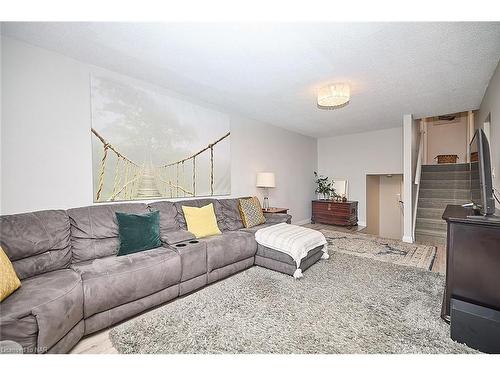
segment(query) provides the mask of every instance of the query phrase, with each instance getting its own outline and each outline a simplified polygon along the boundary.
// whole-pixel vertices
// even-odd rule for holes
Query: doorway
[[[366,178],[367,226],[364,232],[386,238],[401,240],[403,233],[403,209],[402,205],[403,177],[402,173],[385,175],[367,175]]]
[[[467,150],[469,141],[469,125],[473,121],[471,112],[460,112],[460,113],[424,118],[422,121],[424,133],[424,153],[423,164],[430,165],[437,164],[437,155],[458,155],[457,163],[464,163],[468,162],[468,154]]]

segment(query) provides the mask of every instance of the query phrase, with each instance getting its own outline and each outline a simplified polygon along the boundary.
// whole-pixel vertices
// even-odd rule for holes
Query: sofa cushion
[[[98,205],[76,208],[67,210],[71,224],[71,243],[73,248],[72,255],[72,264],[117,254],[119,246],[119,239],[118,226],[115,212],[142,214],[150,212],[147,205],[142,203],[123,203],[119,204]]]
[[[285,214],[278,214],[272,213],[274,214],[265,213],[264,215],[266,218],[266,222],[263,224],[248,228],[243,228],[239,230],[254,234],[260,229],[265,228],[274,225],[282,223],[290,223],[291,221],[291,215]]]
[[[71,257],[70,234],[70,224],[68,216],[64,210],[48,210],[28,213],[0,216],[0,244],[11,261],[18,276],[21,280],[50,271],[67,268],[70,263]]]
[[[181,229],[177,217],[179,214],[176,207],[174,202],[166,201],[159,201],[148,204],[151,211],[160,211],[160,236],[162,241],[166,243],[170,243],[165,240],[168,233],[170,232],[177,231]]]
[[[263,224],[248,228],[243,228],[239,230],[245,232],[247,233],[251,233],[253,235],[260,229],[268,227],[275,224],[265,222],[267,223]]]
[[[181,265],[180,256],[172,250],[162,247],[154,249],[119,257],[114,256],[83,262],[79,264],[73,264],[71,267],[80,274],[83,281],[84,301],[84,317],[87,318],[95,314],[144,297],[178,283],[181,277]]]
[[[204,238],[199,240],[199,241],[207,244],[207,271],[210,272],[216,269],[250,257],[254,256],[257,250],[257,244],[253,234],[242,231],[232,231],[218,235]]]
[[[116,212],[117,222],[118,220],[120,245],[118,253],[119,256],[125,255],[155,248],[163,246],[160,240],[160,230],[159,221],[160,215],[158,210],[147,214],[132,214]]]
[[[244,228],[243,222],[241,216],[239,209],[239,199],[234,198],[232,199],[219,199],[218,201],[220,205],[223,219],[223,223],[220,229],[224,231],[230,231],[239,229]]]
[[[42,274],[37,276],[25,279],[21,287],[1,303],[0,316],[0,340],[12,340],[21,344],[25,352],[36,353],[42,353],[47,351],[69,332],[83,317],[83,295],[81,279],[77,273],[69,269],[65,269]]]
[[[288,214],[280,213],[264,213],[264,216],[266,220],[266,224],[270,224],[289,223],[290,225],[292,216]]]
[[[178,213],[176,217],[181,229],[187,230],[187,226],[183,211],[181,206],[196,207],[200,208],[209,204],[212,203],[214,208],[215,213],[217,220],[217,225],[222,231],[224,227],[224,219],[221,207],[219,201],[215,199],[193,199],[191,200],[186,200],[174,202],[175,207]]]

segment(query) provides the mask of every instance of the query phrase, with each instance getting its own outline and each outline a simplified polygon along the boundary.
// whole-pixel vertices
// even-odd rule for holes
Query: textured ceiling
[[[318,137],[352,133],[400,126],[404,113],[412,113],[417,117],[429,116],[477,109],[500,57],[500,23],[344,23],[274,24],[92,23],[2,23],[3,34],[80,60],[159,85],[224,109],[310,136]],[[351,86],[352,99],[350,105],[330,112],[316,108],[315,95],[318,86],[336,81],[348,82]]]

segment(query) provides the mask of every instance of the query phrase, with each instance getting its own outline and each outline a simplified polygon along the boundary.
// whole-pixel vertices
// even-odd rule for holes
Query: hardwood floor
[[[70,352],[70,354],[118,354],[117,350],[113,347],[109,337],[110,328],[104,330],[90,335],[82,339]]]
[[[436,246],[437,249],[436,256],[433,266],[431,270],[431,271],[436,272],[443,274],[447,273],[446,272],[446,249],[444,246],[440,245],[441,246]]]
[[[109,338],[109,332],[111,328],[110,328],[88,336],[84,338],[71,350],[70,354],[116,354],[118,353],[112,344]],[[444,246],[440,245],[441,246],[436,246],[437,250],[436,257],[432,267],[431,271],[444,274],[446,269],[446,251]],[[306,224],[303,226],[318,230],[323,229],[327,229],[345,232],[357,232],[362,233],[365,227],[358,226],[350,228],[321,224]],[[429,243],[421,243],[424,244],[431,244]],[[136,317],[130,319],[136,319]]]

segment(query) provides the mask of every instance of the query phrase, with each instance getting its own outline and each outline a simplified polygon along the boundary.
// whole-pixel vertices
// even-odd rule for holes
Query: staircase
[[[444,245],[446,242],[446,222],[441,218],[444,210],[448,204],[460,205],[470,202],[469,175],[469,164],[440,164],[436,165],[422,165],[415,232],[417,242],[431,242],[437,245]]]

